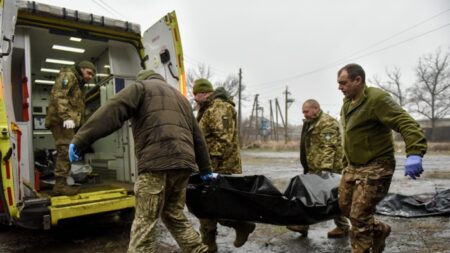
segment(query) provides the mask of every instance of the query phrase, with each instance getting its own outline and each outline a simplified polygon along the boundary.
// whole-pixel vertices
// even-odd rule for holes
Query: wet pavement
[[[129,240],[130,218],[127,214],[111,214],[67,221],[50,231],[34,231],[11,227],[0,227],[0,252],[84,252],[88,253],[101,252],[126,252],[127,245]],[[311,226],[308,237],[304,238],[282,226],[258,224],[255,232],[250,235],[249,240],[242,248],[233,248],[234,232],[230,229],[219,226],[218,239],[219,253],[268,252],[350,252],[349,238],[335,239],[328,239],[325,234],[335,226],[331,220]],[[392,234],[388,237],[385,252],[450,252],[450,225],[449,216],[421,218],[400,218],[384,216],[376,216],[392,226]],[[405,159],[403,155],[397,155],[397,168],[391,186],[390,192],[409,195],[413,194],[430,193],[450,187],[450,155],[429,155],[424,158],[424,165],[425,171],[421,178],[415,181],[404,177],[403,167]],[[245,175],[262,174],[271,179],[275,186],[283,192],[291,178],[302,172],[298,157],[298,152],[270,152],[246,151],[242,154]],[[180,252],[174,240],[163,226],[159,225],[159,253]],[[198,228],[198,222],[196,218],[188,214],[195,227]]]

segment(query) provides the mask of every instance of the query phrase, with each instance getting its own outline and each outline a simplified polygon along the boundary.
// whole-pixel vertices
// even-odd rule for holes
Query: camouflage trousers
[[[128,249],[128,253],[151,253],[156,252],[156,229],[155,227],[159,217],[160,217],[167,228],[185,253],[201,253],[207,251],[207,247],[202,242],[199,233],[195,231],[183,212],[186,198],[186,189],[189,177],[192,173],[188,170],[171,170],[169,171],[157,171],[141,173],[138,177],[134,187],[136,202],[136,211],[131,230],[130,241]]]
[[[336,226],[337,227],[344,231],[348,231],[350,229],[350,225],[348,219],[344,216],[338,216],[334,218],[334,222]],[[307,173],[308,174],[313,174],[313,173],[317,174],[321,174],[322,172],[327,173],[327,172],[332,173],[337,173],[341,174],[341,170],[327,170],[322,169],[318,170],[314,170]],[[294,225],[297,226],[301,227],[305,230],[308,230],[310,226],[308,225]]]
[[[341,180],[339,190],[339,205],[344,216],[348,217],[352,223],[351,236],[352,253],[358,253],[369,252],[373,245],[374,235],[374,231],[382,230],[382,223],[374,218],[375,208],[378,203],[385,197],[389,189],[395,167],[395,161],[390,161],[385,163],[374,162],[361,167],[356,167],[350,166],[344,169]]]
[[[75,133],[75,129],[67,129],[58,126],[54,126],[50,128],[53,135],[56,145],[57,156],[55,166],[55,177],[68,177],[70,170],[70,163],[68,155],[68,147]]]

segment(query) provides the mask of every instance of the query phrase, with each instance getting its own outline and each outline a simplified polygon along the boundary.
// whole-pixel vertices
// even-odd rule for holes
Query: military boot
[[[307,225],[290,225],[286,227],[288,229],[295,232],[299,232],[300,233],[302,237],[307,237],[308,235],[309,226]]]
[[[382,253],[385,247],[385,242],[386,238],[390,235],[391,229],[392,228],[388,225],[380,222],[379,225],[379,229],[375,230],[374,233],[373,245],[372,249],[372,253]]]
[[[327,233],[328,238],[341,238],[348,235],[349,231],[350,230],[344,230],[338,227],[335,228]]]
[[[240,224],[234,228],[236,233],[236,237],[234,242],[234,246],[236,247],[240,247],[244,245],[248,239],[249,234],[250,234],[254,231],[256,226],[252,223],[242,223],[244,224]]]
[[[217,232],[216,230],[207,230],[201,229],[202,242],[208,247],[207,253],[215,253],[219,250],[218,249],[216,242],[216,238]]]
[[[79,190],[78,188],[67,185],[66,178],[62,177],[56,177],[55,180],[55,184],[52,191],[51,195],[53,196],[57,196],[66,195],[70,196],[78,194]]]

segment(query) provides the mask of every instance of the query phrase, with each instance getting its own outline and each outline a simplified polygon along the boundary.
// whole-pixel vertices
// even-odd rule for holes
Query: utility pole
[[[249,120],[249,124],[248,127],[245,128],[246,130],[244,135],[246,140],[248,140],[252,129],[252,123],[254,116],[254,112],[257,111],[258,98],[259,94],[256,94],[254,98],[254,102],[253,103],[251,115]]]
[[[277,118],[276,116],[277,126],[278,124],[278,112],[280,115],[281,120],[284,128],[286,125],[284,121],[283,115],[279,104],[277,98],[275,99],[276,113]],[[278,141],[278,130],[276,132],[276,137]],[[276,128],[278,129],[278,127]]]
[[[238,134],[240,142],[241,143],[242,143],[241,138],[241,122],[242,118],[241,109],[241,99],[242,101],[241,94],[242,76],[242,70],[243,69],[239,68],[239,77],[238,94],[238,129]]]
[[[271,132],[270,136],[271,134],[271,139],[274,140],[274,131],[275,133],[274,122],[273,112],[272,105],[272,100],[269,100],[270,106],[270,124]]]
[[[285,144],[287,144],[289,138],[288,133],[288,109],[290,106],[294,101],[294,99],[288,98],[291,93],[288,91],[288,87],[286,85],[286,89],[284,93],[285,95],[285,130]]]
[[[258,94],[256,95],[255,96],[255,101],[256,105],[255,109],[256,113],[256,119],[255,123],[256,131],[256,140],[258,140],[259,130],[259,121],[258,117],[259,105],[258,98],[259,94]]]
[[[264,107],[260,106],[259,105],[258,110],[261,110],[261,115],[260,120],[261,118],[260,123],[261,121],[260,129],[258,129],[258,132],[261,136],[261,140],[266,141],[266,139],[264,133],[265,133],[264,131],[260,131],[260,130],[264,130],[265,128],[264,121],[265,123],[264,114]]]
[[[279,125],[278,121],[279,123],[278,118],[278,112],[277,108],[278,102],[277,98],[275,98],[275,110],[276,122],[275,126],[276,124],[275,131],[275,140],[277,141],[279,140],[278,135],[278,125]]]

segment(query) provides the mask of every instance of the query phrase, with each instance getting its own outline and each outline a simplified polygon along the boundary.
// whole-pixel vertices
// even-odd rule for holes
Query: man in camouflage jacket
[[[205,138],[207,144],[212,166],[213,172],[223,174],[242,174],[242,169],[240,155],[240,149],[237,126],[235,106],[228,92],[222,87],[218,88],[214,90],[210,82],[206,79],[201,78],[195,81],[193,89],[194,98],[198,105],[199,109],[197,116],[197,120]],[[217,221],[222,225],[234,228],[236,232],[236,238],[233,245],[240,247],[247,241],[249,234],[255,230],[255,224],[242,222],[221,221],[206,219],[200,219],[200,229],[203,241],[209,248],[209,252],[217,252],[216,236],[217,230]]]
[[[304,169],[304,173],[320,173],[326,171],[340,173],[343,168],[343,151],[341,143],[341,138],[339,126],[337,120],[322,111],[318,102],[312,98],[303,103],[302,110],[305,117],[302,130],[300,145],[300,160]],[[347,219],[341,216],[334,219],[335,223],[337,227],[327,233],[329,238],[338,238],[347,235],[350,227]],[[288,229],[299,232],[306,237],[308,233],[309,226],[288,226]]]
[[[96,71],[95,65],[88,61],[81,61],[78,65],[69,67],[63,67],[57,76],[49,98],[49,103],[45,122],[45,126],[50,129],[55,141],[57,153],[55,168],[55,184],[53,188],[52,195],[72,195],[77,194],[78,190],[67,185],[66,178],[70,171],[70,163],[68,159],[68,146],[78,128],[80,127],[84,120],[84,112],[85,108],[84,97],[84,85],[92,79]]]
[[[160,218],[174,237],[183,252],[196,253],[203,253],[207,251],[207,247],[202,242],[200,235],[193,228],[183,211],[185,205],[187,184],[191,173],[199,171],[203,174],[211,173],[210,162],[205,141],[194,116],[191,106],[188,101],[181,93],[166,82],[163,77],[152,70],[143,70],[138,74],[136,83],[127,86],[99,108],[79,130],[70,144],[69,153],[72,161],[79,160],[82,152],[98,139],[104,137],[121,128],[125,121],[130,120],[135,142],[135,150],[137,158],[138,176],[134,186],[136,201],[135,215],[131,229],[128,253],[153,253],[157,252],[156,242],[157,234],[156,224]]]

